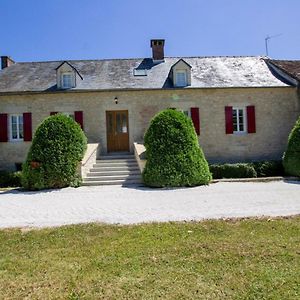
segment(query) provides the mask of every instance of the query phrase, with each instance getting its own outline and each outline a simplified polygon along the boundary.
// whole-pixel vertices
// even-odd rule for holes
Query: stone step
[[[85,186],[94,186],[111,185],[122,185],[124,186],[129,185],[133,185],[137,184],[142,185],[142,182],[143,181],[134,179],[135,180],[111,180],[93,181],[83,181],[82,185]]]
[[[87,174],[87,177],[94,176],[98,176],[115,175],[141,175],[140,170],[120,170],[122,171],[116,170],[112,170],[114,171],[108,171],[110,172],[105,171],[101,171],[97,172],[94,171]]]
[[[135,158],[131,158],[129,159],[109,159],[101,160],[103,159],[98,160],[97,158],[96,163],[96,164],[100,164],[113,163],[136,163],[136,159]]]
[[[95,167],[105,167],[110,166],[114,167],[121,166],[135,166],[138,164],[134,161],[135,162],[129,162],[123,161],[125,162],[102,162],[100,163],[98,162],[92,166]]]
[[[127,170],[130,171],[135,170],[139,170],[138,166],[136,165],[132,166],[104,166],[98,167],[100,166],[94,167],[91,170],[90,168],[90,172],[96,172],[107,171],[105,172],[112,171],[123,171]]]
[[[89,176],[84,179],[84,181],[104,181],[117,180],[121,180],[125,181],[130,180],[141,180],[141,176],[139,175],[108,175],[104,176],[95,176],[89,177]]]
[[[130,154],[128,155],[129,154],[125,155],[127,154],[121,155],[123,154],[120,154],[116,155],[104,155],[96,159],[99,160],[108,160],[125,159],[135,159],[135,156]]]

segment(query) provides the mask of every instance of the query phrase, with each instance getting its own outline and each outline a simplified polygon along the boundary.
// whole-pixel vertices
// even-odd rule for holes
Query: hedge
[[[4,171],[0,171],[0,186],[1,188],[12,187],[20,187],[21,185],[21,178],[22,174],[20,171],[14,172]]]
[[[261,161],[257,162],[246,163],[226,164],[228,163],[222,164],[213,164],[209,165],[210,171],[214,179],[229,178],[249,178],[264,177],[283,176],[284,174],[283,166],[281,161]]]

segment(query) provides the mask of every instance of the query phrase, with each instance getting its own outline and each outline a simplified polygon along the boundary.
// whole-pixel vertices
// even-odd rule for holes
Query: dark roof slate
[[[300,82],[300,60],[268,60],[268,62],[269,62],[277,67],[292,77]]]
[[[68,61],[83,77],[72,90],[94,90],[127,89],[153,89],[172,88],[172,82],[168,79],[168,75],[171,68],[178,60],[182,59],[192,67],[191,86],[185,88],[216,88],[239,87],[283,87],[288,85],[278,79],[273,75],[262,57],[167,57],[164,61],[156,64],[150,58],[142,59],[122,59],[100,60],[86,60]],[[64,62],[60,61],[54,61],[52,62],[39,62],[17,63],[7,68],[0,71],[0,93],[11,92],[31,92],[56,91],[56,68]],[[147,69],[147,76],[134,76],[133,69]]]

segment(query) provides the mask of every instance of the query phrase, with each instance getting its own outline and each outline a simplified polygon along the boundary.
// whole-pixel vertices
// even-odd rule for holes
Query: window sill
[[[16,143],[24,142],[24,139],[11,139],[7,142]]]
[[[247,132],[233,132],[233,135],[240,136],[244,136],[248,134]]]

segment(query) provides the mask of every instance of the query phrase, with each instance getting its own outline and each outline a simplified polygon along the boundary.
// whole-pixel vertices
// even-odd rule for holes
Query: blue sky
[[[31,61],[118,58],[149,57],[151,53],[149,39],[154,38],[166,38],[165,56],[173,56],[265,55],[265,44],[264,40],[267,35],[281,35],[269,40],[269,56],[276,59],[300,59],[300,20],[299,16],[300,6],[300,0],[150,0],[18,0],[0,0],[0,26],[1,30],[0,55],[8,55],[17,61]]]

